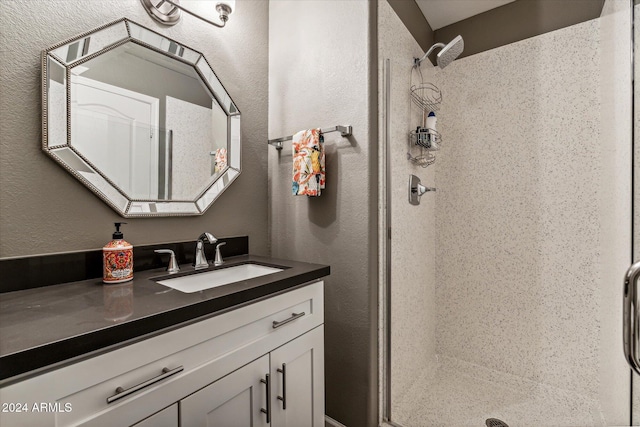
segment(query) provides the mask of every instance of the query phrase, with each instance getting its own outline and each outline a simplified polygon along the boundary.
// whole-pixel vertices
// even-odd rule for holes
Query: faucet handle
[[[170,258],[168,266],[166,271],[170,274],[172,274],[176,273],[180,271],[178,264],[177,264],[174,251],[169,249],[157,249],[159,250],[154,250],[155,253],[164,254],[170,254]]]
[[[226,242],[221,242],[223,243],[219,243],[216,247],[215,258],[214,262],[214,266],[218,266],[223,264],[224,262],[221,255],[220,248],[222,246],[226,245]]]

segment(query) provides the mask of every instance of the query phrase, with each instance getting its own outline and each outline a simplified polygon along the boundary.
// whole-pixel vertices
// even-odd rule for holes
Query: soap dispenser
[[[115,222],[116,231],[112,235],[113,240],[106,244],[103,248],[103,280],[104,284],[122,283],[133,279],[133,246],[124,240],[123,234],[120,230],[120,226],[127,223]]]

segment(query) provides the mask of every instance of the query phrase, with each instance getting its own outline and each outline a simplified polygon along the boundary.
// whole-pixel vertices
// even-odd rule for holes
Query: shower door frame
[[[380,384],[379,388],[380,404],[380,418],[383,425],[401,427],[391,421],[391,289],[391,221],[391,181],[390,177],[391,163],[389,152],[390,130],[391,125],[390,104],[391,77],[390,72],[390,59],[386,58],[383,66],[382,80],[384,87],[382,91],[382,146],[380,150],[380,177],[385,185],[379,186],[382,190],[379,198],[385,208],[381,212],[380,217],[381,229],[379,246],[382,254],[379,261],[381,267],[380,276],[379,296],[380,304],[379,323],[382,327],[379,334],[380,348],[379,354],[380,358]]]
[[[640,8],[640,0],[629,0],[631,9],[631,108],[632,123],[631,130],[632,156],[631,162],[632,164],[632,212],[631,233],[632,239],[631,258],[634,262],[640,260],[640,249],[636,252],[635,247],[640,245],[640,230],[636,229],[635,224],[637,218],[640,218],[640,200],[636,200],[636,188],[640,187],[640,182],[636,182],[636,178],[640,179],[640,152],[636,152],[640,147],[640,141],[636,140],[640,135],[636,134],[636,119],[640,111],[636,109],[636,100],[640,100],[640,86],[636,86],[635,78],[636,72],[640,67],[636,62],[638,58],[635,53],[639,45],[635,44],[640,41],[640,28],[636,28],[636,7]],[[640,385],[640,378],[631,369],[630,382],[630,411],[629,422],[630,426],[640,425],[640,390],[637,389]],[[633,404],[637,399],[638,405]]]

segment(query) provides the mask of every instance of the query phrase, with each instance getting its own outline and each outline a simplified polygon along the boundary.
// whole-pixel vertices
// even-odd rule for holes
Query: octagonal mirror
[[[43,51],[43,150],[98,196],[124,217],[201,215],[237,177],[241,170],[240,112],[202,54],[184,45],[126,19],[122,19]]]

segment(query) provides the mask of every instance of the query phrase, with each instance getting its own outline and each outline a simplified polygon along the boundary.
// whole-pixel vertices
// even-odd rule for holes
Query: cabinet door
[[[178,427],[178,404],[176,403],[155,414],[131,427]]]
[[[273,417],[272,426],[277,427],[324,427],[325,423],[324,416],[324,330],[322,325],[275,350],[271,354],[272,399]]]
[[[267,409],[266,394],[266,384],[261,382],[269,372],[269,356],[266,355],[220,379],[208,386],[180,401],[180,427],[217,427],[264,427],[269,425],[266,421],[266,415],[260,409]]]

